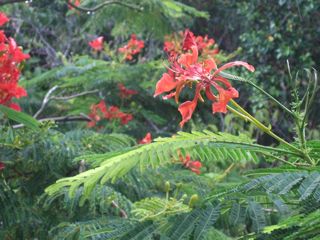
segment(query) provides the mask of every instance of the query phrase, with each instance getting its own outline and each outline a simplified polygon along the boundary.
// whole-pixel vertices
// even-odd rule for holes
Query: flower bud
[[[195,194],[191,196],[189,203],[189,207],[192,208],[193,208],[196,203],[199,199],[199,196],[196,194]]]
[[[168,181],[166,181],[165,186],[165,192],[169,192],[170,190],[170,182]]]

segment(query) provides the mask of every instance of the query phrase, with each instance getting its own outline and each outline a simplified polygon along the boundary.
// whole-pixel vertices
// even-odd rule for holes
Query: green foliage
[[[155,143],[133,148],[124,152],[119,152],[111,155],[107,154],[80,157],[92,162],[92,158],[100,163],[99,167],[92,169],[74,177],[59,180],[56,184],[51,186],[46,190],[49,195],[54,194],[65,187],[69,187],[70,198],[74,196],[76,191],[80,186],[84,187],[83,197],[81,203],[83,203],[89,196],[94,186],[99,183],[103,184],[110,180],[114,181],[128,173],[132,168],[137,167],[142,171],[149,167],[156,168],[172,163],[174,159],[179,159],[179,150],[186,152],[192,153],[192,156],[197,157],[202,161],[216,162],[229,160],[236,161],[252,161],[257,159],[256,152],[263,153],[266,151],[282,151],[279,149],[265,148],[265,147],[250,143],[250,140],[244,136],[234,136],[226,134],[217,134],[208,131],[201,133],[200,132],[188,133],[180,132],[179,135],[169,138],[158,138]]]
[[[28,114],[34,115],[48,99],[45,107],[36,118],[42,120],[38,122],[31,117],[0,106],[3,115],[28,127],[13,125],[4,118],[0,130],[0,239],[72,239],[151,240],[204,239],[318,239],[320,224],[320,141],[315,139],[319,123],[316,110],[318,89],[316,71],[306,71],[301,74],[285,74],[285,61],[289,59],[292,70],[318,63],[319,50],[315,48],[319,5],[316,1],[294,1],[260,2],[218,1],[215,5],[205,1],[142,0],[124,1],[108,4],[97,11],[89,12],[68,9],[66,1],[45,1],[9,4],[4,7],[13,20],[6,30],[29,51],[32,57],[26,64],[21,85],[28,89],[28,98],[21,99],[19,103]],[[233,115],[212,114],[207,103],[199,103],[192,123],[182,132],[177,132],[179,119],[176,102],[153,98],[154,88],[165,69],[162,59],[162,44],[164,35],[187,27],[214,36],[221,47],[233,52],[240,45],[238,51],[218,59],[224,61],[239,55],[257,68],[256,81],[222,72],[240,91],[240,99],[260,123],[259,133],[244,115],[240,120]],[[126,125],[107,120],[99,122],[95,128],[88,129],[86,123],[89,119],[90,107],[103,99],[107,106],[117,106],[127,113],[133,114],[134,119]],[[133,32],[147,45],[141,54],[128,61],[122,59],[117,50]],[[288,110],[286,115],[280,115],[281,106],[269,95],[261,95],[257,88],[250,87],[261,81],[271,95],[280,96]],[[89,49],[88,42],[98,36],[105,37],[104,51],[96,52]],[[118,82],[140,93],[124,99],[119,96]],[[80,7],[93,8],[105,0],[82,0]],[[280,144],[266,136],[272,129],[280,136],[287,135]],[[150,131],[154,140],[149,144],[136,144]],[[186,90],[181,99],[191,99],[191,92]],[[80,122],[69,122],[69,117],[79,116]],[[196,174],[193,168],[201,163],[200,174]],[[67,116],[61,121],[51,121],[61,116]],[[286,116],[292,117],[292,122],[287,121]],[[312,131],[305,129],[309,123]]]
[[[0,110],[4,115],[10,119],[22,124],[26,125],[25,126],[34,130],[39,130],[39,125],[37,121],[28,115],[24,113],[15,111],[10,108],[6,107],[7,106],[0,105]]]

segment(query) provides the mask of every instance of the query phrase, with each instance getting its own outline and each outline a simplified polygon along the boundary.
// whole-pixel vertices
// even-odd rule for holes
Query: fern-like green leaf
[[[214,224],[217,220],[220,215],[220,205],[214,206],[209,205],[207,208],[201,211],[201,215],[199,216],[199,220],[197,224],[197,226],[195,230],[194,237],[195,240],[199,240],[204,239],[208,231]]]
[[[69,195],[74,196],[78,187],[83,186],[84,188],[81,204],[88,198],[94,186],[98,183],[103,184],[110,180],[114,182],[125,175],[136,166],[142,171],[149,167],[156,168],[172,163],[174,159],[179,159],[179,151],[181,150],[194,156],[198,156],[202,161],[215,162],[225,159],[230,161],[254,161],[257,159],[255,154],[258,153],[262,154],[266,152],[286,152],[285,150],[266,147],[251,143],[250,139],[242,136],[236,136],[228,134],[222,134],[207,131],[203,132],[196,132],[192,133],[180,132],[177,135],[170,138],[157,138],[154,143],[141,146],[135,147],[121,154],[111,155],[109,153],[105,155],[95,156],[100,163],[99,167],[87,171],[75,176],[58,180],[57,183],[47,188],[46,192],[51,195],[65,187],[70,187]],[[206,149],[206,154],[203,154],[203,149]]]

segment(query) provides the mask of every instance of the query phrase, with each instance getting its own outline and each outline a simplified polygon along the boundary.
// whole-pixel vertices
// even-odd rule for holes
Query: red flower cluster
[[[148,144],[152,142],[152,136],[150,132],[148,132],[145,137],[141,140],[140,139],[139,144]]]
[[[185,32],[179,32],[177,35],[176,33],[169,35],[165,36],[164,48],[163,48],[165,52],[167,52],[170,57],[174,58],[179,54],[183,53],[183,49],[181,45],[181,41],[182,42],[185,35],[189,32],[188,28]],[[215,40],[212,38],[208,38],[207,34],[205,37],[199,36],[194,37],[194,39],[198,49],[199,55],[206,57],[213,57],[217,54],[219,53],[219,49],[217,48],[215,44]]]
[[[182,116],[181,127],[188,121],[190,120],[199,100],[204,101],[201,95],[201,91],[204,91],[208,99],[213,102],[212,107],[213,113],[218,112],[227,113],[227,105],[230,100],[239,96],[238,91],[234,88],[228,80],[220,76],[219,73],[224,70],[234,66],[243,66],[250,71],[255,71],[254,67],[245,62],[237,61],[228,63],[219,68],[218,68],[214,59],[213,58],[199,59],[199,47],[196,41],[196,38],[193,33],[187,30],[185,34],[182,48],[184,52],[173,57],[169,57],[170,66],[167,73],[164,73],[162,77],[157,83],[154,95],[155,97],[163,93],[170,92],[170,93],[162,98],[167,99],[175,96],[175,99],[178,103],[179,96],[183,88],[186,86],[192,87],[193,83],[195,83],[196,87],[194,99],[191,101],[187,101],[181,104],[178,109]],[[212,91],[212,86],[216,90],[216,95]],[[204,42],[208,40],[203,40]]]
[[[118,86],[120,92],[119,93],[120,98],[123,99],[128,98],[132,95],[136,95],[138,92],[134,90],[128,89],[121,83],[119,83]]]
[[[133,34],[132,33],[131,38],[128,43],[128,44],[118,49],[119,52],[123,53],[126,60],[131,60],[133,59],[133,55],[135,55],[141,52],[141,51],[144,47],[144,42],[143,40],[139,40],[137,39],[135,34]]]
[[[18,85],[18,81],[20,76],[20,71],[19,64],[30,57],[28,54],[24,54],[13,38],[7,38],[6,34],[1,29],[0,34],[0,104],[8,106],[13,109],[20,111],[20,107],[16,104],[11,102],[12,98],[19,98],[27,95],[27,93],[24,88],[23,88]],[[0,26],[1,26],[8,22],[9,18],[3,13],[0,13]]]
[[[125,125],[133,119],[133,116],[130,114],[128,114],[121,112],[119,108],[115,106],[111,106],[108,108],[103,100],[101,100],[100,103],[91,106],[91,112],[88,116],[93,120],[88,123],[88,127],[94,127],[98,121],[102,120],[103,118],[109,120],[116,119],[120,119],[122,125]]]
[[[104,37],[101,36],[89,42],[90,47],[96,51],[100,51],[103,50],[103,45]]]
[[[5,168],[5,164],[2,162],[0,162],[0,171],[1,171]]]
[[[180,156],[180,160],[185,167],[189,169],[193,172],[197,174],[200,174],[201,173],[200,169],[202,166],[201,162],[199,161],[191,161],[191,159],[190,155],[187,155],[184,159],[181,154]]]

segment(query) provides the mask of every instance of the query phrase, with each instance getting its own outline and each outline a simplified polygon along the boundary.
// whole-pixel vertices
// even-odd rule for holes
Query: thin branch
[[[94,12],[108,5],[115,4],[116,4],[129,8],[139,11],[140,11],[144,10],[140,7],[136,5],[129,4],[119,0],[112,0],[106,1],[102,3],[97,5],[97,6],[91,8],[81,7],[76,5],[70,1],[69,0],[65,0],[68,5],[75,9],[80,11],[89,13]]]
[[[40,122],[48,121],[63,122],[83,121],[89,122],[90,121],[92,121],[92,119],[84,114],[80,114],[79,116],[67,116],[53,117],[49,117],[37,120]],[[12,128],[15,129],[24,127],[24,124],[16,124],[18,125],[13,125]]]
[[[62,97],[56,96],[51,96],[53,93],[55,91],[60,87],[56,85],[50,89],[49,90],[46,94],[42,102],[42,104],[40,108],[33,116],[35,118],[36,118],[43,112],[45,108],[51,100],[69,100],[78,97],[99,92],[99,90],[95,89],[97,90],[86,91],[69,96],[60,96]]]
[[[122,209],[120,208],[118,204],[114,201],[112,201],[111,204],[113,207],[117,208],[120,212],[121,217],[127,219],[128,217],[127,213]]]
[[[40,108],[33,116],[35,118],[37,118],[43,111],[49,102],[50,100],[50,95],[60,86],[55,85],[57,86],[55,86],[50,89],[49,90],[46,94],[42,102],[42,104]]]
[[[76,94],[69,96],[60,96],[62,97],[57,96],[53,96],[49,99],[56,100],[68,100],[78,97],[90,94],[97,93],[100,91],[97,89],[96,90],[86,91]]]

